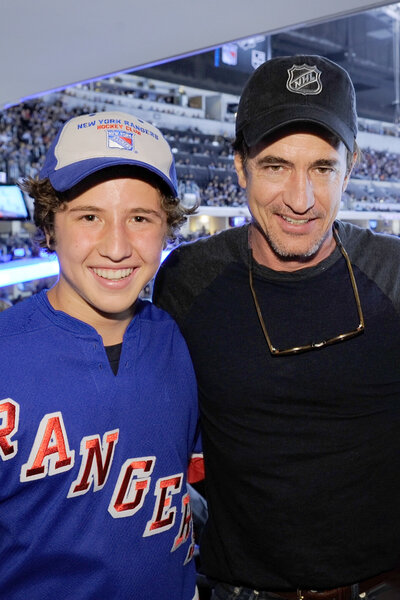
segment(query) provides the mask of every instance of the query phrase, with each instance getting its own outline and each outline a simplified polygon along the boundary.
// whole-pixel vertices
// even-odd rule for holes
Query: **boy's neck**
[[[84,304],[64,301],[60,301],[57,284],[47,292],[47,296],[50,303],[54,309],[62,311],[79,320],[84,322],[93,327],[102,338],[104,346],[110,346],[118,344],[122,342],[126,330],[134,315],[136,303],[130,309],[123,314],[117,315],[109,315],[98,312],[95,309],[88,311]]]
[[[104,346],[112,346],[117,344],[122,343],[125,332],[127,327],[129,323],[128,324],[124,323],[123,327],[112,326],[108,327],[96,328],[99,334],[102,338]]]

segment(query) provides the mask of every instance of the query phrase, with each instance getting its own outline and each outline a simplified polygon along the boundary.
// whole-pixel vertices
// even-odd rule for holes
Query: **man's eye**
[[[331,167],[317,167],[316,171],[321,174],[328,174],[334,171],[335,170]]]

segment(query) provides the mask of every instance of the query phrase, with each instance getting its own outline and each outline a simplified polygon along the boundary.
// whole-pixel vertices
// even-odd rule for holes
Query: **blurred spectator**
[[[0,299],[0,312],[1,312],[12,306],[11,302],[8,301],[3,299]]]

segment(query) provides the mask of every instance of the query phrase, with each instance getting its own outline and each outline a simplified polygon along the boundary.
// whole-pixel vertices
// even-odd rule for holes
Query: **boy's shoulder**
[[[34,317],[38,309],[35,297],[33,296],[23,300],[0,313],[0,336],[13,336],[25,333],[31,329],[37,327],[37,323]]]
[[[139,317],[141,321],[147,321],[164,323],[174,323],[174,321],[170,315],[165,311],[157,306],[149,300],[139,298],[136,303],[135,315]]]

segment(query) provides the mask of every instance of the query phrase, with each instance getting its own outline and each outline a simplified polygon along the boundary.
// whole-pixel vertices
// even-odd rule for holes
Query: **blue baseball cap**
[[[120,165],[130,165],[146,169],[156,174],[166,183],[173,195],[177,196],[177,179],[173,154],[168,143],[159,130],[151,124],[131,114],[115,111],[105,111],[75,117],[66,122],[56,136],[47,153],[43,167],[40,172],[39,178],[49,178],[54,190],[61,192],[68,190],[92,174],[105,168]]]

